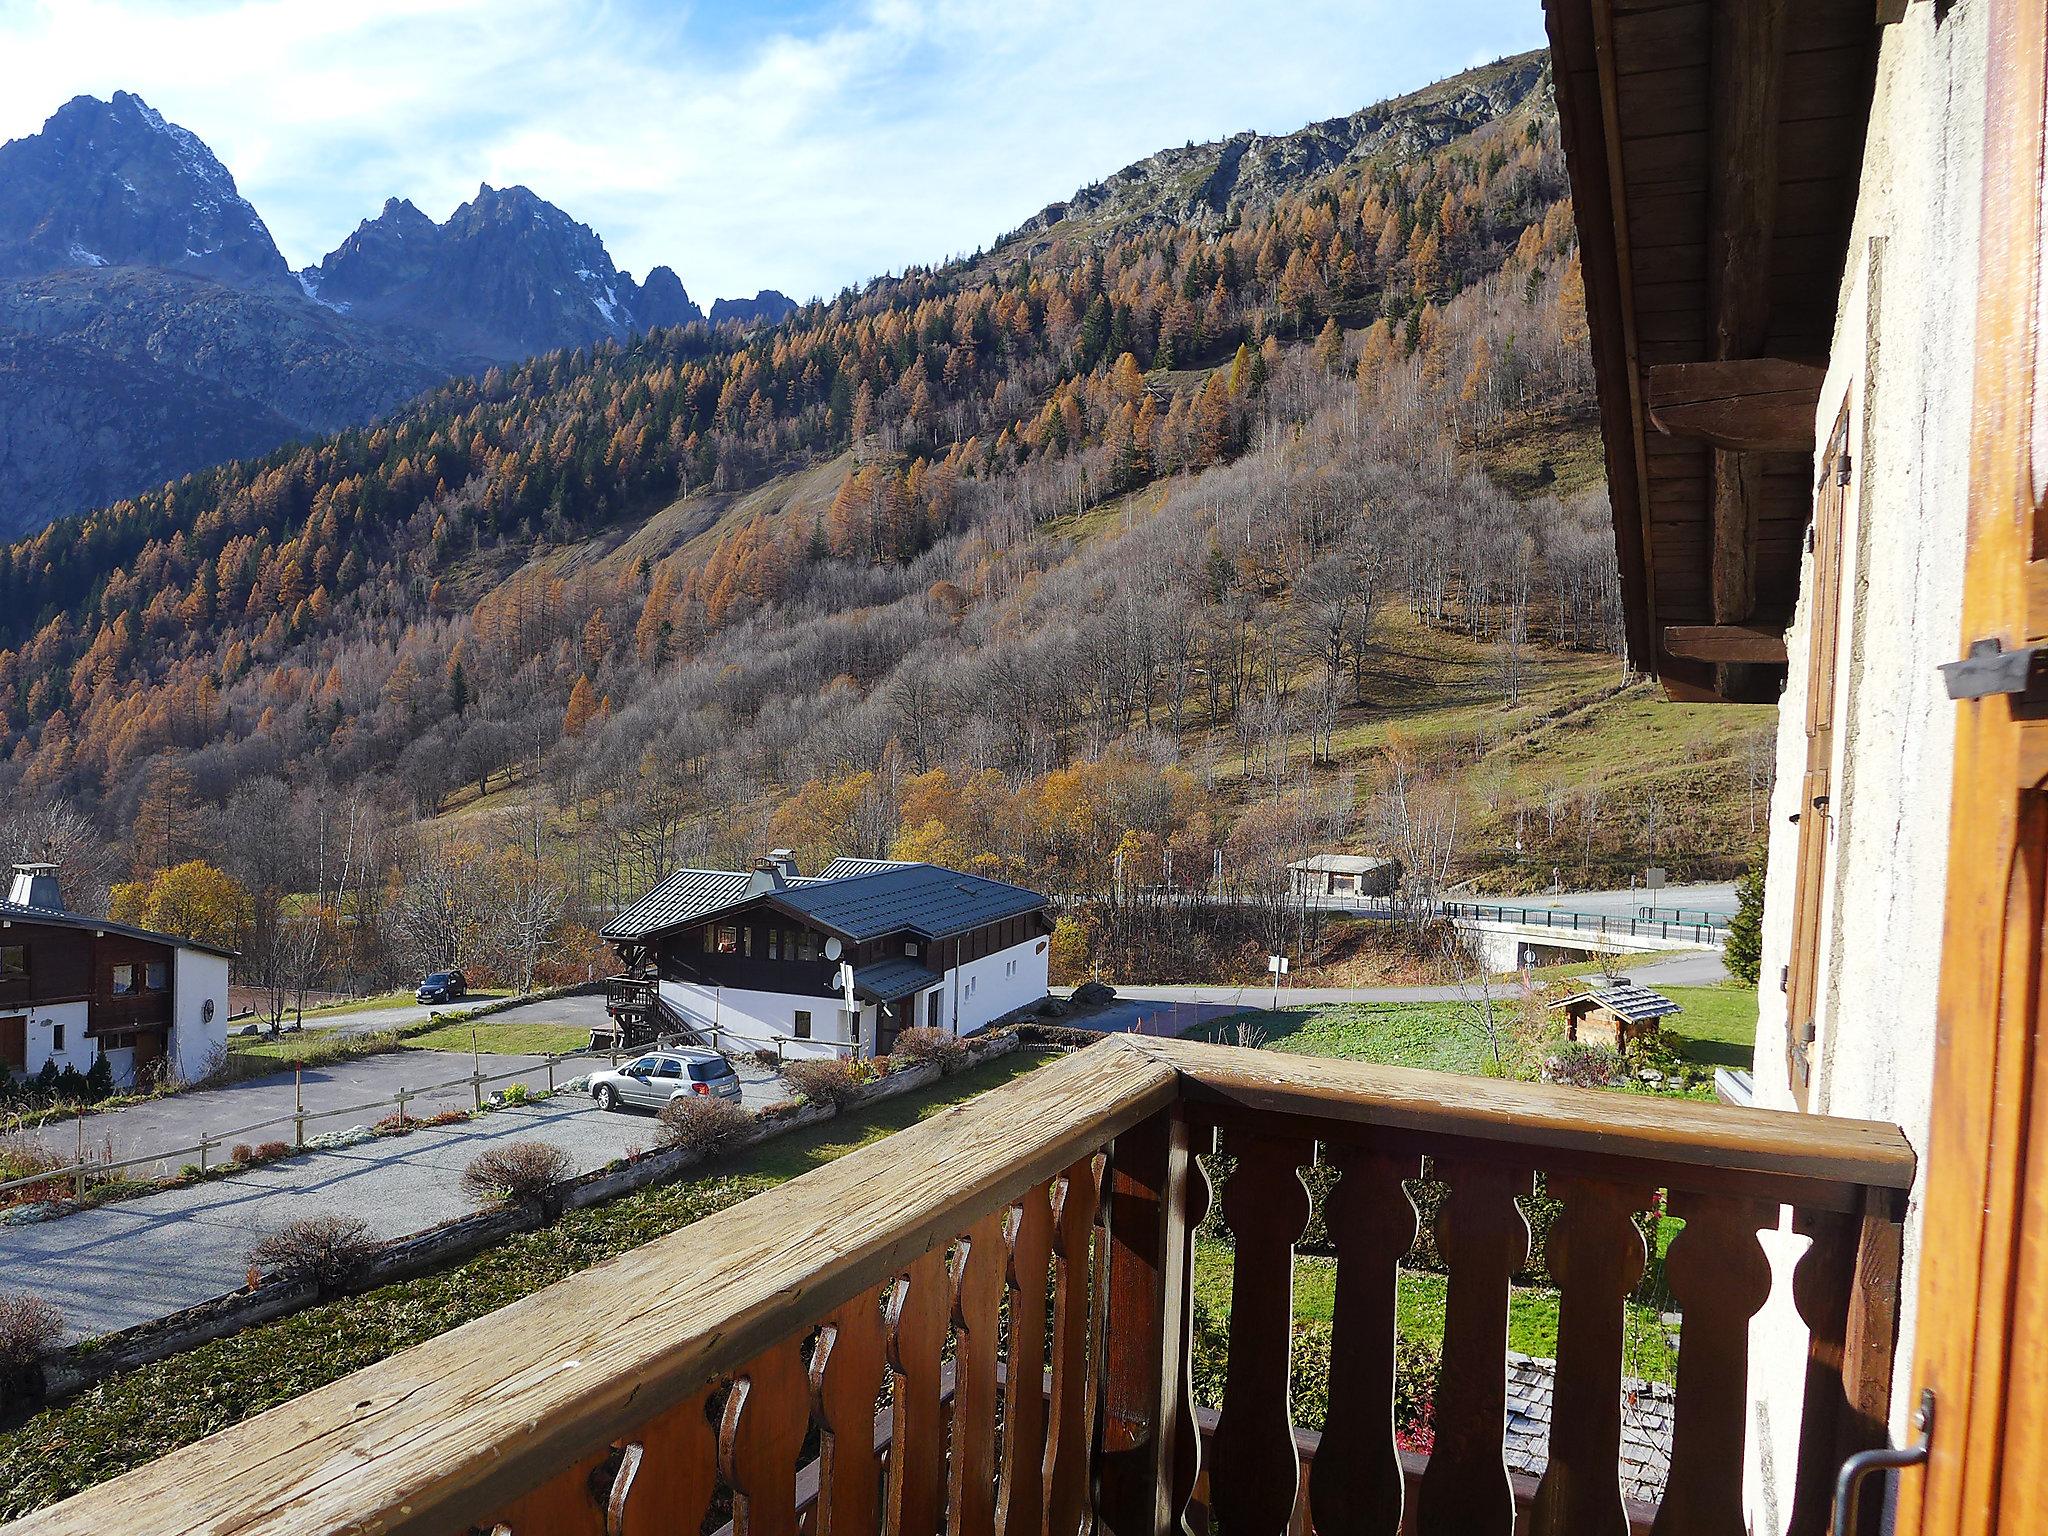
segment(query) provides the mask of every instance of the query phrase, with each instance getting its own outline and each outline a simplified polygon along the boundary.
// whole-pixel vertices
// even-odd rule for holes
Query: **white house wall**
[[[229,962],[223,957],[195,949],[178,949],[173,968],[172,1024],[168,1047],[171,1068],[182,1081],[195,1082],[203,1078],[227,1039]]]
[[[41,1072],[46,1062],[53,1062],[59,1071],[70,1065],[82,1074],[89,1071],[97,1054],[96,1043],[87,1036],[88,1004],[82,1000],[64,1003],[31,1005],[26,1010],[26,1075],[32,1077]],[[65,1044],[61,1050],[52,1048],[57,1027],[62,1027]]]
[[[1938,23],[1936,6],[1908,6],[1903,22],[1886,27],[1828,380],[1821,395],[1816,442],[1825,445],[1846,402],[1853,469],[1846,507],[1830,837],[1824,880],[1810,1110],[1897,1122],[1917,1148],[1927,1147],[1952,769],[1953,715],[1937,666],[1959,655],[1982,130],[1985,107],[1985,30],[1982,0],[1961,0]],[[1783,973],[1790,960],[1802,774],[1814,556],[1807,553],[1788,646],[1789,682],[1779,708],[1755,1070],[1757,1104],[1792,1109]],[[1804,1336],[1782,1287],[1754,1327],[1746,1507],[1754,1536],[1779,1536],[1789,1509],[1804,1367]],[[1921,1207],[1917,1189],[1908,1209],[1900,1361],[1911,1360]],[[1892,1435],[1904,1444],[1913,1382],[1905,1368],[1895,1372]],[[1781,1277],[1802,1243],[1790,1236],[1768,1242]]]
[[[959,1035],[972,1034],[1006,1014],[1044,999],[1049,989],[1049,940],[1041,935],[959,966],[949,977],[948,1029]]]
[[[664,979],[658,983],[661,997],[709,1040],[716,1025],[718,1048],[728,1051],[775,1050],[779,1042],[787,1056],[844,1056],[845,1033],[843,1000],[829,996],[713,987]],[[797,1009],[807,1009],[812,1015],[812,1038],[808,1041],[793,1039]],[[863,1010],[862,1038],[864,1046],[872,1050],[875,1009],[870,1005]]]

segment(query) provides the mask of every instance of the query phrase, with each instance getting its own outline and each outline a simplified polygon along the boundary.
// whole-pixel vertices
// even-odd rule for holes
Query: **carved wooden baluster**
[[[607,1514],[607,1536],[695,1536],[710,1503],[716,1484],[716,1443],[707,1414],[708,1387],[649,1421],[628,1441],[619,1443],[622,1459],[611,1488]]]
[[[1092,1156],[1071,1166],[1055,1184],[1052,1221],[1053,1343],[1051,1399],[1045,1460],[1046,1536],[1081,1536],[1088,1522],[1090,1467],[1090,1336],[1095,1216],[1100,1194],[1098,1165]]]
[[[1827,1530],[1832,1517],[1835,1477],[1844,1458],[1867,1445],[1853,1444],[1854,1430],[1843,1377],[1844,1347],[1855,1275],[1857,1222],[1839,1213],[1795,1211],[1793,1227],[1810,1239],[1810,1246],[1795,1265],[1792,1290],[1795,1306],[1810,1331],[1793,1499],[1785,1536],[1810,1536]],[[1862,1501],[1874,1507],[1882,1501],[1872,1498]]]
[[[569,1464],[539,1487],[503,1506],[481,1525],[485,1531],[505,1530],[511,1536],[602,1536],[606,1530],[605,1471],[616,1453],[609,1447]]]
[[[1433,1450],[1417,1496],[1417,1529],[1424,1536],[1510,1536],[1515,1514],[1513,1490],[1505,1465],[1506,1351],[1510,1279],[1528,1258],[1529,1231],[1515,1198],[1533,1192],[1532,1172],[1490,1160],[1438,1159],[1435,1172],[1451,1189],[1435,1225],[1436,1242],[1448,1269],[1445,1334],[1436,1400]]]
[[[1005,1214],[1006,1283],[1010,1318],[1008,1366],[1004,1388],[1002,1465],[995,1519],[998,1536],[1043,1536],[1044,1474],[1047,1422],[1044,1380],[1051,1230],[1050,1185],[1030,1188]]]
[[[943,1515],[945,1454],[941,1370],[951,1304],[945,1247],[927,1253],[898,1275],[890,1294],[887,1322],[887,1356],[891,1377],[891,1431],[885,1529],[889,1536],[936,1536]]]
[[[1172,1491],[1175,1441],[1182,1428],[1192,1429],[1180,1396],[1187,1374],[1186,1272],[1192,1262],[1191,1235],[1185,1225],[1186,1189],[1192,1159],[1190,1128],[1178,1106],[1121,1133],[1113,1144],[1104,1199],[1107,1273],[1103,1290],[1107,1319],[1101,1338],[1102,1379],[1096,1474],[1097,1536],[1152,1536],[1171,1527],[1178,1514]]]
[[[719,1437],[720,1466],[733,1491],[733,1536],[797,1536],[795,1485],[797,1465],[809,1425],[809,1392],[799,1339],[791,1339],[760,1353],[737,1374],[723,1414]]]
[[[1560,1291],[1558,1353],[1546,1468],[1531,1508],[1531,1536],[1628,1536],[1619,1473],[1622,1424],[1620,1398],[1627,1298],[1642,1276],[1647,1253],[1633,1214],[1650,1205],[1652,1190],[1594,1180],[1553,1176],[1546,1190],[1563,1208],[1547,1239],[1547,1266]]]
[[[1229,1344],[1224,1397],[1211,1448],[1210,1505],[1229,1536],[1281,1536],[1288,1528],[1299,1487],[1299,1464],[1291,1419],[1289,1368],[1292,1327],[1293,1246],[1305,1229],[1312,1207],[1298,1169],[1312,1158],[1312,1144],[1298,1138],[1229,1133],[1224,1147],[1237,1161],[1221,1195],[1224,1218],[1235,1238]]]
[[[1176,1437],[1171,1482],[1170,1510],[1177,1519],[1190,1517],[1189,1507],[1201,1479],[1203,1460],[1201,1437],[1196,1431],[1192,1341],[1183,1349],[1182,1374],[1178,1395],[1184,1431]],[[1207,1171],[1198,1158],[1190,1156],[1184,1224],[1192,1248],[1195,1234],[1209,1211],[1213,1194]],[[1194,1268],[1192,1254],[1182,1273],[1182,1316],[1185,1326],[1192,1330]],[[1193,1140],[1194,1148],[1205,1153],[1213,1148],[1214,1130],[1205,1128]],[[1206,1528],[1206,1509],[1199,1512],[1202,1523]]]
[[[874,1536],[880,1525],[880,1468],[874,1445],[874,1419],[884,1368],[885,1334],[883,1313],[877,1293],[869,1289],[828,1315],[821,1327],[808,1372],[813,1408],[820,1426],[819,1477],[815,1536]]]
[[[996,1422],[1000,1311],[1005,1279],[1004,1211],[995,1211],[974,1224],[956,1243],[952,1264],[952,1319],[954,1326],[954,1393],[950,1440],[947,1536],[990,1536],[994,1529]]]
[[[1418,1216],[1402,1181],[1419,1177],[1419,1159],[1332,1146],[1328,1153],[1340,1177],[1325,1204],[1325,1221],[1338,1256],[1326,1419],[1320,1450],[1309,1471],[1309,1504],[1319,1536],[1377,1536],[1399,1530],[1403,1498],[1403,1476],[1395,1439],[1394,1415],[1397,1265],[1413,1246]]]
[[[1747,1367],[1750,1320],[1770,1294],[1770,1271],[1756,1233],[1776,1223],[1777,1207],[1757,1200],[1673,1192],[1670,1213],[1685,1223],[1666,1255],[1666,1279],[1684,1314],[1677,1370],[1672,1459],[1664,1499],[1652,1529],[1654,1536],[1743,1536],[1742,1479],[1730,1470],[1742,1466],[1747,1408]]]

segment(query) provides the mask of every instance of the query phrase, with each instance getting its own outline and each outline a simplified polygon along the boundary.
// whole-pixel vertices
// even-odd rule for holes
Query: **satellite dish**
[[[827,960],[835,962],[840,959],[842,952],[842,943],[837,937],[828,937],[824,947],[824,953]]]

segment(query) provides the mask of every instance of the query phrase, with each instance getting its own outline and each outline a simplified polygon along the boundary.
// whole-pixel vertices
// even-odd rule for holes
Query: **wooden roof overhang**
[[[1883,10],[1903,0],[1545,0],[1558,108],[1574,198],[1631,664],[1660,678],[1674,699],[1775,701],[1785,672],[1784,632],[1794,604],[1814,485],[1814,417],[1832,338],[1863,153]]]

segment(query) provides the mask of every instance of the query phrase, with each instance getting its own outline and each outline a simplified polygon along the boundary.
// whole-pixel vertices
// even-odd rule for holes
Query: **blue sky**
[[[1042,206],[1157,149],[1250,128],[1281,133],[1543,42],[1539,0],[1303,0],[1299,3],[1121,0],[880,0],[834,5],[775,0],[743,5],[460,0],[0,0],[0,140],[31,133],[70,96],[131,89],[215,148],[295,266],[316,260],[394,194],[443,219],[481,183],[526,185],[597,229],[622,268],[670,264],[700,301],[774,286],[803,299],[885,271],[980,247]]]

